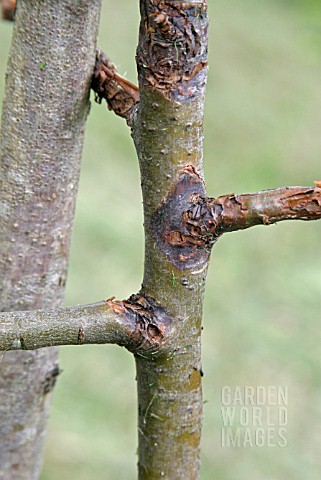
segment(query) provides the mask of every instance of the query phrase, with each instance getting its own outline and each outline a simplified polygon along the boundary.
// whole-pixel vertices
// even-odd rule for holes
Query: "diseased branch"
[[[155,1],[149,0],[140,2],[142,21],[140,25],[140,38],[136,56],[140,84],[142,88],[150,88],[161,93],[164,98],[181,103],[197,98],[205,85],[207,73],[207,44],[204,40],[207,36],[208,23],[207,18],[207,1],[190,0],[183,2],[179,2],[171,0],[163,1]]]
[[[82,1],[66,0],[18,0],[14,20],[12,38],[6,72],[6,83],[2,109],[0,142],[0,310],[13,311],[58,308],[62,307],[70,247],[70,242],[86,123],[90,105],[88,97],[95,60],[96,46],[101,0]],[[24,478],[39,479],[42,463],[42,452],[51,396],[48,388],[43,389],[43,379],[57,367],[57,349],[49,348],[36,351],[19,351],[1,355],[0,374],[0,478],[12,479]]]
[[[321,182],[315,182],[315,187],[286,187],[249,194],[230,194],[212,198],[206,196],[204,182],[192,165],[187,163],[181,170],[174,184],[152,215],[151,227],[154,239],[172,264],[179,270],[187,270],[192,268],[201,269],[208,261],[211,247],[220,236],[225,233],[248,228],[260,224],[267,225],[286,220],[316,220],[321,218]]]
[[[97,51],[95,67],[91,87],[94,91],[96,95],[96,102],[101,103],[104,98],[108,105],[109,110],[113,110],[118,115],[126,119],[128,124],[130,124],[133,110],[135,106],[140,100],[139,90],[137,86],[133,84],[118,74],[115,66],[106,54],[100,51]]]
[[[135,353],[143,352],[148,353],[154,352],[173,335],[171,316],[149,296],[141,292],[124,301],[115,301],[113,297],[105,301],[93,304],[73,307],[43,310],[5,312],[0,314],[0,350],[31,350],[49,346],[111,343],[123,346]],[[182,225],[189,233],[172,231],[164,233],[169,244],[176,247],[197,247],[202,244],[210,245],[224,233],[248,228],[259,224],[268,225],[285,220],[316,220],[321,218],[321,193],[320,182],[316,182],[316,187],[286,187],[249,194],[236,195],[231,194],[213,198],[206,197],[198,193],[191,194],[190,198],[191,208],[182,213]],[[197,178],[196,173],[185,168],[183,175],[186,184],[185,175]],[[191,189],[195,189],[196,182],[191,184]]]
[[[64,345],[97,344],[118,344],[137,354],[144,352],[146,354],[153,352],[171,336],[171,316],[152,299],[141,294],[131,296],[127,301],[116,301],[112,298],[98,303],[73,307],[43,310],[4,312],[0,314],[0,350],[32,350],[45,347]]]
[[[180,267],[181,261],[178,255],[173,257],[164,245],[162,225],[180,229],[182,212],[190,208],[189,197],[195,192],[205,194],[200,185],[197,190],[191,189],[188,179],[177,188],[175,182],[187,160],[198,174],[201,182],[203,167],[203,120],[204,98],[207,69],[207,1],[189,0],[183,2],[175,0],[140,0],[141,17],[137,61],[141,101],[134,118],[132,133],[140,164],[144,211],[145,253],[143,288],[170,311],[177,329],[171,353],[151,360],[136,356],[138,407],[139,454],[138,461],[139,479],[199,479],[199,462],[202,410],[203,403],[201,389],[201,337],[202,301],[204,291],[208,257],[206,253],[196,262],[190,261],[184,272]]]
[[[91,88],[92,88],[96,95],[96,99],[97,103],[101,103],[103,98],[106,100],[109,109],[114,111],[118,115],[124,118],[130,123],[132,108],[140,101],[139,88],[117,73],[117,69],[108,56],[99,50],[97,50],[96,61]],[[0,0],[1,12],[1,19],[11,21],[15,21],[16,0]]]
[[[224,195],[217,198],[209,198],[197,194],[190,196],[191,208],[183,213],[183,220],[189,232],[191,238],[190,243],[198,241],[208,244],[214,243],[215,239],[224,233],[248,228],[257,225],[268,225],[285,220],[316,220],[321,218],[321,193],[320,182],[315,182],[316,187],[286,187],[249,194],[238,195],[234,194]]]

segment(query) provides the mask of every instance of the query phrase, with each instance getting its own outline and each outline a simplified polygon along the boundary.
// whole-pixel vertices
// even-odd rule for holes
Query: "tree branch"
[[[113,297],[107,300],[92,304],[73,307],[43,310],[4,312],[0,314],[0,350],[32,350],[50,346],[92,344],[116,344],[122,346],[135,353],[143,352],[147,354],[156,350],[172,337],[171,316],[151,298],[140,294],[132,295],[128,300],[120,301],[115,301]]]
[[[116,115],[120,116],[126,119],[127,123],[130,124],[133,110],[133,108],[140,100],[139,88],[137,86],[118,74],[116,66],[111,61],[107,54],[99,50],[97,50],[95,67],[91,87],[96,95],[95,100],[100,104],[104,98],[106,100],[109,110],[114,111]],[[16,8],[16,0],[0,0],[1,12],[1,16],[3,20],[14,21]]]
[[[137,61],[141,101],[135,112],[132,133],[139,159],[144,209],[145,253],[143,288],[171,312],[177,331],[170,354],[151,359],[136,356],[138,403],[139,456],[138,460],[139,480],[155,478],[198,480],[202,409],[201,376],[201,331],[202,303],[208,259],[207,251],[197,262],[191,261],[184,271],[185,263],[178,257],[167,255],[161,222],[179,227],[182,212],[190,207],[189,198],[192,193],[205,193],[204,189],[191,190],[189,184],[183,182],[180,189],[175,189],[175,183],[187,159],[199,176],[203,176],[203,119],[205,87],[207,71],[207,1],[188,0],[183,2],[172,0],[161,1],[140,0],[141,17]],[[155,212],[159,212],[158,219],[160,229],[155,226]],[[170,197],[171,208],[167,208],[166,197]]]
[[[105,302],[100,302],[95,304],[64,308],[45,310],[6,312],[0,314],[0,350],[31,350],[49,346],[109,343],[120,344],[128,343],[128,337],[132,331],[132,327],[123,315],[119,315],[113,311],[112,307]]]
[[[268,225],[285,220],[316,220],[321,218],[321,193],[320,182],[315,182],[316,187],[286,187],[249,194],[238,195],[234,194],[225,195],[215,198],[204,197],[198,194],[190,196],[191,208],[184,212],[182,217],[189,234],[180,237],[171,232],[172,241],[176,241],[175,245],[189,240],[189,243],[202,243],[211,244],[224,233],[248,228],[257,225]]]
[[[101,0],[82,1],[64,0],[19,0],[15,14],[11,44],[6,73],[6,83],[1,123],[0,146],[0,310],[13,311],[58,308],[63,304],[64,291],[86,121],[90,106],[89,93],[95,60],[97,35]],[[1,356],[0,377],[0,478],[39,478],[42,461],[42,451],[51,395],[48,389],[43,390],[43,382],[49,373],[57,369],[57,349],[51,348],[37,351],[17,351]]]

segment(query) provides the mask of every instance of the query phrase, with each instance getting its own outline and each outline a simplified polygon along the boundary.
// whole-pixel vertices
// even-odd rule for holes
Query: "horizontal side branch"
[[[107,343],[120,344],[128,344],[128,340],[133,332],[133,327],[125,317],[114,312],[112,308],[106,301],[93,304],[73,307],[44,310],[5,312],[0,313],[0,350],[31,350],[51,346]]]
[[[286,187],[249,194],[234,194],[224,195],[217,198],[204,197],[200,195],[192,195],[190,199],[191,208],[183,213],[183,220],[192,238],[201,240],[206,243],[211,244],[218,237],[224,233],[248,228],[257,225],[267,225],[286,220],[302,220],[307,221],[321,219],[321,193],[320,182],[316,182],[316,187]]]
[[[219,215],[219,221],[218,228],[225,232],[248,228],[260,224],[267,225],[286,220],[302,220],[307,221],[321,219],[321,188],[317,187],[285,187],[272,190],[268,190],[251,194],[235,195],[229,195],[218,197],[215,201]]]
[[[92,304],[65,308],[42,310],[5,312],[0,313],[0,351],[17,350],[31,350],[45,347],[65,345],[98,344],[116,344],[125,347],[132,352],[138,354],[153,354],[161,346],[169,342],[173,334],[172,325],[172,319],[169,313],[150,297],[141,292],[137,294],[132,294],[128,300],[116,301],[113,297],[105,301]]]

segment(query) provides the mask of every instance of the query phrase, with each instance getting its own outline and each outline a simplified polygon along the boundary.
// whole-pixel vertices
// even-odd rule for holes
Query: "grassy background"
[[[202,479],[236,479],[261,480],[290,478],[295,480],[320,478],[321,403],[320,362],[321,223],[292,222],[226,235],[214,248],[207,286],[204,319],[203,354],[205,410],[202,463]],[[209,53],[210,66],[205,123],[205,167],[208,193],[212,196],[232,192],[242,193],[286,185],[309,185],[320,177],[321,79],[321,20],[319,0],[228,0],[209,0],[211,23]],[[114,295],[124,299],[139,289],[142,276],[143,241],[142,210],[138,168],[134,150],[126,125],[103,107],[93,104],[88,126],[74,232],[66,301],[68,305],[91,302]],[[61,366],[63,372],[57,385],[50,420],[42,480],[134,479],[136,475],[136,403],[134,361],[126,351],[114,346],[61,347]],[[220,394],[223,385],[280,385],[289,387],[289,400],[286,448],[221,448],[220,431],[223,425],[220,410]],[[135,80],[134,59],[138,25],[138,2],[127,0],[118,3],[105,0],[101,22],[99,44],[117,64],[121,73]],[[12,24],[0,24],[0,55],[2,87]]]

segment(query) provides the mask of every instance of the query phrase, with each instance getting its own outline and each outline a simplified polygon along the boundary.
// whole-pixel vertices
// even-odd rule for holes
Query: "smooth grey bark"
[[[17,7],[11,48],[8,62],[0,139],[0,306],[1,310],[27,310],[60,306],[63,300],[74,211],[86,119],[89,109],[89,89],[95,57],[96,42],[101,0],[65,0],[20,0]],[[56,349],[50,348],[31,352],[2,352],[0,365],[0,479],[37,479],[40,471],[46,420],[52,388],[59,370]]]

